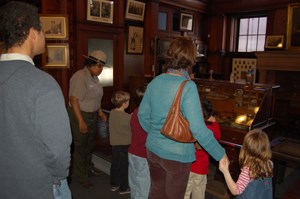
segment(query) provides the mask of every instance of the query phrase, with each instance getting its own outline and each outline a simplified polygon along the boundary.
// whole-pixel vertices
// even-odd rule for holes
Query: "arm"
[[[138,115],[138,119],[141,126],[147,134],[150,130],[150,120],[151,110],[149,98],[149,93],[150,87],[147,87],[147,89],[141,102],[139,108]],[[148,93],[147,91],[148,89]]]
[[[77,120],[79,124],[79,128],[81,133],[83,134],[87,133],[88,129],[86,124],[84,120],[80,111],[80,106],[78,100],[75,96],[70,96],[69,99],[72,109]]]
[[[44,94],[37,98],[36,103],[36,109],[34,119],[38,134],[38,139],[40,139],[44,146],[45,152],[45,164],[48,169],[49,173],[57,180],[65,178],[68,176],[69,167],[70,163],[70,155],[71,133],[69,119],[66,111],[64,99],[58,86],[49,88],[49,81],[47,81],[45,86],[47,90],[45,88]]]
[[[249,174],[249,168],[247,167],[243,167],[238,179],[236,183],[234,181],[229,171],[229,164],[228,164],[225,162],[220,162],[219,164],[219,168],[220,170],[223,174],[227,185],[230,191],[233,195],[238,195],[242,193],[246,188],[251,180]]]
[[[233,179],[232,178],[232,177],[229,171],[229,162],[227,161],[223,161],[225,162],[220,161],[219,164],[219,169],[223,174],[227,185],[230,191],[233,195],[237,195],[237,186]]]
[[[221,132],[220,127],[215,118],[216,117],[211,116],[207,121],[211,123],[210,124],[206,126],[213,132],[215,139],[219,141],[221,137]]]
[[[188,120],[190,125],[190,129],[194,137],[199,143],[214,159],[218,161],[225,157],[226,160],[225,152],[224,148],[220,145],[214,137],[212,132],[207,128],[203,117],[202,110],[199,98],[197,87],[195,83],[190,80],[186,85],[183,92],[183,96],[181,102],[181,108],[184,115]]]
[[[98,112],[98,116],[105,122],[107,122],[107,116],[106,115],[101,108],[100,108]]]

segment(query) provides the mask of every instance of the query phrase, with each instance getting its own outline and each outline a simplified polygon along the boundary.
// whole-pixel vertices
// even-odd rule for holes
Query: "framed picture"
[[[126,19],[140,21],[144,21],[144,17],[145,9],[146,4],[143,2],[132,0],[127,0],[126,10],[125,17]]]
[[[181,13],[180,16],[180,30],[183,31],[192,31],[193,29],[193,15],[191,14],[185,13]]]
[[[68,39],[68,25],[67,16],[65,15],[41,15],[40,18],[42,26],[45,36],[46,39]]]
[[[113,13],[114,3],[113,1],[103,0],[87,0],[87,20],[92,21],[107,23],[113,24]]]
[[[128,29],[128,34],[127,49],[127,53],[136,54],[142,54],[143,50],[143,39],[144,29],[143,27],[133,26],[129,26]]]
[[[47,44],[46,47],[46,52],[43,54],[42,59],[43,67],[48,68],[68,68],[69,66],[69,45],[67,44],[63,44],[59,43],[55,44],[54,43],[52,44]]]
[[[287,36],[287,49],[294,50],[300,50],[300,3],[295,3],[293,4],[289,4],[288,7],[288,17]]]
[[[270,35],[266,37],[265,45],[265,49],[283,49],[284,47],[284,35]]]

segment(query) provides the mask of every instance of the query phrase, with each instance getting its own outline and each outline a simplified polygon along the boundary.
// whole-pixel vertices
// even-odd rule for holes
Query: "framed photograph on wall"
[[[283,49],[284,47],[284,35],[270,35],[266,37],[265,45],[265,49]]]
[[[67,16],[65,15],[41,15],[40,18],[42,26],[45,36],[46,39],[68,39],[68,23]]]
[[[126,10],[125,17],[126,19],[140,21],[144,21],[145,8],[146,4],[143,2],[132,0],[127,0]]]
[[[300,50],[300,3],[294,3],[288,5],[288,16],[287,35],[287,49],[292,50]]]
[[[128,28],[128,32],[127,49],[127,53],[130,54],[142,54],[143,52],[143,41],[144,29],[143,27],[133,26],[129,26]]]
[[[192,31],[193,29],[193,15],[191,14],[185,13],[181,13],[180,16],[180,30],[183,31]]]
[[[54,43],[52,44],[46,44],[46,52],[43,54],[42,59],[43,67],[48,68],[69,68],[69,46],[68,44],[58,43]]]
[[[87,20],[92,21],[107,23],[113,24],[113,13],[114,3],[113,1],[103,0],[87,0]]]

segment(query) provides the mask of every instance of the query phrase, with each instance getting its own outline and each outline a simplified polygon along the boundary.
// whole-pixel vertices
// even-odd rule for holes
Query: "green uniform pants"
[[[98,116],[96,111],[91,113],[81,111],[83,118],[86,123],[89,131],[85,134],[80,133],[79,124],[73,112],[72,108],[69,107],[67,108],[69,116],[73,139],[73,152],[72,156],[73,162],[73,167],[74,171],[78,178],[78,181],[81,183],[87,182],[89,179],[89,173],[93,167],[92,160],[92,154],[94,146],[95,138],[97,127],[97,120]]]

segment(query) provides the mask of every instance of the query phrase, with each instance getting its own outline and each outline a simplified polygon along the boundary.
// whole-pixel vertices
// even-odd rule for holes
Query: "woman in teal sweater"
[[[167,52],[166,61],[167,72],[158,76],[150,82],[139,108],[138,117],[141,125],[148,134],[146,143],[147,151],[147,159],[149,164],[151,180],[151,189],[149,195],[150,199],[162,198],[167,199],[183,199],[189,175],[191,163],[195,160],[194,143],[181,143],[172,140],[159,133],[165,121],[171,105],[179,86],[184,80],[189,79],[187,69],[195,64],[196,54],[196,49],[191,39],[185,37],[181,37],[172,41]],[[188,81],[183,90],[181,101],[181,111],[190,124],[190,129],[194,137],[209,154],[217,161],[228,161],[225,151],[215,139],[210,131],[205,124],[202,113],[201,105],[196,84],[192,81]]]

